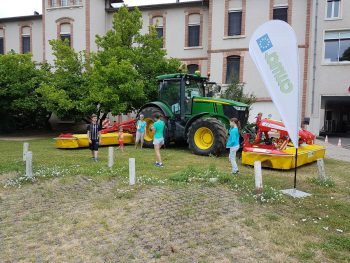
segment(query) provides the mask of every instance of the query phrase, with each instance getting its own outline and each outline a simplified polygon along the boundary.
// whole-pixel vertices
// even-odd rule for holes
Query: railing
[[[71,7],[74,6],[81,6],[82,4],[82,0],[51,0],[49,3],[49,8]]]

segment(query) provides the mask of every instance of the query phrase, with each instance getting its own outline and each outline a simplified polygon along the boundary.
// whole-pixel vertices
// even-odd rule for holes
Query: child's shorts
[[[91,140],[91,143],[89,145],[90,150],[93,151],[98,151],[99,144],[99,140]]]
[[[164,143],[164,138],[159,138],[157,139],[153,139],[153,144],[156,145],[163,145]]]
[[[136,132],[136,135],[135,142],[139,142],[141,140],[142,141],[144,137],[144,131],[143,133],[139,132]]]
[[[124,141],[118,141],[120,147],[124,147]]]

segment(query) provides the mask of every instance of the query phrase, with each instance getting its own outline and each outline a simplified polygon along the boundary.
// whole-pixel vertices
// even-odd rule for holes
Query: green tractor
[[[144,140],[145,147],[152,147],[153,135],[151,128],[154,114],[158,113],[162,116],[166,125],[164,135],[166,145],[172,142],[177,143],[187,141],[190,150],[194,153],[200,155],[220,155],[225,149],[227,137],[227,131],[229,128],[229,119],[235,117],[239,119],[242,125],[246,124],[248,116],[248,105],[239,102],[211,97],[213,93],[212,87],[207,78],[190,74],[178,73],[158,76],[157,79],[159,83],[159,100],[145,104],[139,111],[138,115],[143,114],[147,123]]]

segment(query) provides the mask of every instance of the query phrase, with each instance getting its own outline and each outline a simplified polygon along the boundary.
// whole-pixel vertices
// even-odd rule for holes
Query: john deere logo
[[[265,55],[265,59],[270,68],[271,71],[277,83],[280,88],[281,92],[285,93],[289,93],[293,90],[293,86],[291,81],[290,81],[289,77],[282,64],[277,53],[278,52],[271,52],[273,53],[265,52],[269,50],[273,47],[273,45],[267,33],[256,40],[261,52],[266,54]]]

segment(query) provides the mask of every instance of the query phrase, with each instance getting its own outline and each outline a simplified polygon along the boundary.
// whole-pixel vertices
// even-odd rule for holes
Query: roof
[[[143,5],[137,6],[141,11],[153,10],[160,9],[165,9],[181,7],[194,7],[203,6],[208,7],[209,5],[209,1],[207,0],[199,0],[195,1],[184,2],[174,3],[165,3],[149,5]],[[107,13],[108,12],[112,12],[116,11],[121,7],[115,7],[117,8],[110,7],[112,8],[106,8]],[[134,9],[136,6],[132,6],[128,8],[131,10]]]
[[[40,20],[42,19],[42,15],[30,15],[28,16],[18,16],[14,17],[0,18],[0,23],[3,22],[8,22],[25,21],[36,20],[40,19]]]
[[[174,73],[172,74],[167,74],[158,76],[155,78],[159,81],[166,79],[177,78],[179,78],[183,76],[189,76],[191,78],[199,79],[203,80],[207,80],[207,78],[205,77],[200,76],[193,74],[178,73]]]

